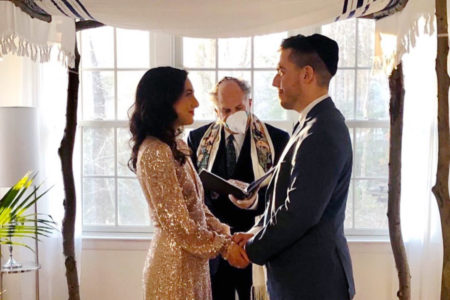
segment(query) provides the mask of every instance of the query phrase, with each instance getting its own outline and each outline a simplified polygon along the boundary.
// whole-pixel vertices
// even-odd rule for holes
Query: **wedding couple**
[[[136,173],[149,205],[155,231],[147,257],[144,272],[145,299],[212,299],[208,260],[220,255],[236,267],[246,267],[250,262],[265,266],[267,270],[267,285],[270,299],[342,300],[353,298],[354,288],[350,256],[343,230],[346,203],[352,167],[352,152],[349,134],[343,118],[328,95],[329,81],[337,71],[338,49],[337,43],[323,35],[306,36],[299,35],[288,38],[282,42],[278,70],[272,84],[278,88],[281,107],[299,112],[300,118],[277,166],[265,196],[266,208],[263,219],[248,232],[230,235],[230,228],[213,216],[204,203],[204,191],[190,158],[191,151],[187,145],[177,137],[182,126],[192,124],[195,108],[199,105],[186,71],[167,67],[151,69],[143,76],[138,85],[130,125],[133,146],[130,166]]]

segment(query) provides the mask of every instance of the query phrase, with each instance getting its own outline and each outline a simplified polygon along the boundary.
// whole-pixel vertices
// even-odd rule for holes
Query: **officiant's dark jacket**
[[[213,296],[213,300],[223,300],[234,299],[235,289],[239,296],[239,299],[250,299],[250,290],[252,283],[252,270],[251,265],[244,269],[237,269],[231,266],[219,256],[216,259],[210,260],[211,279]],[[244,232],[250,229],[255,223],[255,217],[262,214],[265,208],[265,195],[266,187],[260,189],[258,199],[258,205],[256,210],[251,210],[241,209],[237,207],[229,200],[228,195],[219,195],[217,198],[212,191],[205,190],[205,200],[206,204],[211,211],[220,221],[229,225],[232,233],[237,232]],[[234,173],[231,178],[249,183],[255,180],[251,158],[251,150],[250,132],[247,130],[241,150],[238,157]],[[268,124],[265,124],[272,141],[275,153],[275,163],[277,162],[289,139],[289,134]],[[216,174],[226,179],[229,179],[226,173],[226,155],[225,134],[222,129],[220,143],[214,163],[211,171]],[[197,168],[197,158],[196,154],[200,141],[204,134],[211,124],[209,124],[192,131],[191,131],[188,137],[188,144],[192,151],[192,161]]]
[[[262,214],[265,209],[265,192],[266,188],[262,188],[259,192],[258,205],[256,210],[251,210],[241,209],[237,207],[229,200],[228,195],[219,195],[218,199],[211,191],[205,190],[205,200],[206,204],[211,211],[220,221],[229,225],[232,233],[237,232],[247,231],[254,225],[255,217]],[[251,157],[251,143],[249,130],[247,130],[241,150],[238,156],[234,173],[231,178],[249,183],[255,180],[253,172]],[[222,129],[220,143],[214,163],[211,171],[225,179],[229,179],[226,170],[226,158],[225,133]],[[265,124],[273,143],[275,154],[275,163],[277,162],[290,136],[284,131],[267,124]],[[204,134],[211,124],[208,124],[190,132],[188,139],[188,144],[193,153],[192,158],[193,164],[197,167],[197,158],[196,154],[200,141]]]
[[[351,299],[355,293],[350,255],[343,228],[346,204],[352,168],[352,151],[350,137],[342,115],[336,108],[332,100],[327,98],[312,108],[300,133],[300,137],[293,145],[288,147],[286,156],[282,158],[268,187],[267,194],[267,208],[261,223],[264,227],[246,245],[247,254],[252,262],[267,266],[268,288],[272,300],[296,300],[300,299],[311,300],[342,300]]]

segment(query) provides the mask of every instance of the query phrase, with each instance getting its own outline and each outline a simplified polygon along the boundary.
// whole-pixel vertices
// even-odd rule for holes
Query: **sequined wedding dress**
[[[144,295],[146,300],[162,299],[166,300],[173,299],[197,299],[205,300],[212,299],[208,260],[224,252],[231,241],[227,225],[223,224],[212,215],[204,203],[204,194],[203,187],[189,158],[182,166],[175,160],[171,150],[168,145],[153,137],[148,137],[140,146],[137,163],[137,176],[149,205],[150,215],[155,229],[146,260],[144,271]],[[187,145],[179,139],[177,148],[181,151],[187,151]]]

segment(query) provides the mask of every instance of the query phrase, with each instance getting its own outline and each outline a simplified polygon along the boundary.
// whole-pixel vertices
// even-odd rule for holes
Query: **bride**
[[[168,67],[158,67],[145,72],[138,85],[130,122],[132,153],[129,163],[130,169],[136,173],[148,203],[155,230],[144,268],[144,299],[212,299],[211,292],[208,260],[220,254],[237,266],[246,264],[246,256],[239,246],[232,241],[229,227],[214,217],[205,205],[203,188],[189,157],[190,153],[187,145],[177,137],[181,127],[193,123],[194,111],[199,104],[194,95],[194,91],[186,71]]]

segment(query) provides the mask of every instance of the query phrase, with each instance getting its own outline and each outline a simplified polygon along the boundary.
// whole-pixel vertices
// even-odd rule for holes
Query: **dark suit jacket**
[[[265,207],[265,192],[266,188],[261,188],[259,192],[258,205],[256,210],[247,210],[238,208],[229,200],[228,195],[219,195],[218,199],[211,191],[205,189],[205,203],[214,215],[222,222],[228,224],[231,228],[232,233],[235,232],[248,231],[254,224],[255,216],[261,215],[264,211]],[[250,139],[249,131],[247,131],[232,178],[247,182],[251,182],[255,179],[251,162]],[[265,124],[271,137],[275,152],[275,163],[277,162],[290,136],[286,132],[272,126]],[[222,129],[221,140],[215,161],[212,168],[212,172],[228,180],[226,172],[226,150],[225,143],[224,132]],[[188,144],[193,153],[192,160],[195,166],[197,166],[197,160],[196,153],[201,139],[208,128],[211,124],[208,124],[190,132],[188,139]]]
[[[343,227],[347,197],[352,169],[352,151],[350,137],[342,115],[336,108],[332,100],[327,98],[312,108],[300,133],[300,138],[290,146],[284,158],[280,161],[267,191],[267,207],[264,218],[260,223],[263,227],[246,245],[247,253],[251,261],[267,267],[269,293],[272,300],[286,299],[325,300],[341,300],[353,298],[354,288],[351,261]]]

